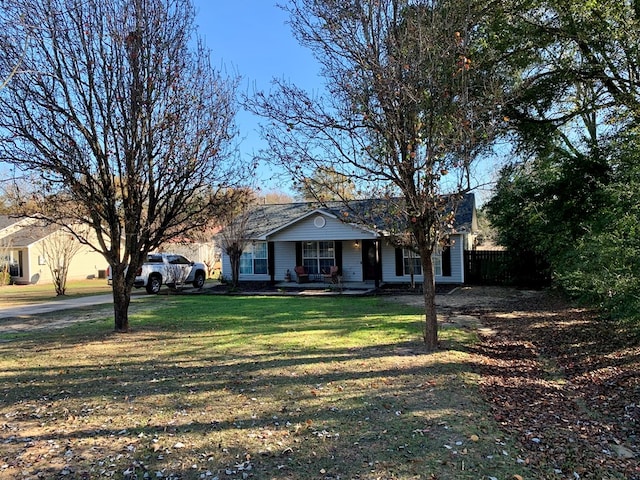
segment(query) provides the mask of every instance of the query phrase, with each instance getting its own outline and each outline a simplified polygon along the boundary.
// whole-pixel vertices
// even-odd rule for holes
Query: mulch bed
[[[396,284],[384,284],[375,290],[375,294],[382,295],[406,295],[411,294],[422,295],[422,288],[420,284],[413,287],[409,284],[401,283]],[[275,292],[279,290],[277,286],[270,282],[259,282],[240,282],[237,289],[233,290],[234,293],[250,292],[254,293],[267,292]],[[447,294],[454,290],[459,285],[447,284],[438,284],[436,287],[436,294]],[[226,293],[231,291],[230,285],[226,284],[219,284],[205,289],[212,293]]]
[[[522,460],[541,473],[539,478],[605,479],[614,478],[640,479],[640,344],[637,327],[620,325],[600,318],[594,311],[572,307],[561,299],[549,295],[519,304],[516,311],[484,311],[469,309],[466,313],[480,316],[484,328],[477,351],[481,375],[481,391],[491,405],[492,414],[505,430],[519,440]]]

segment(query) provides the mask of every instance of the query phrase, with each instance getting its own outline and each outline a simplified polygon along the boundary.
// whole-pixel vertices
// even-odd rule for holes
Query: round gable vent
[[[314,225],[318,228],[322,228],[324,227],[326,223],[326,219],[323,216],[319,215],[320,216],[316,216],[314,220]]]

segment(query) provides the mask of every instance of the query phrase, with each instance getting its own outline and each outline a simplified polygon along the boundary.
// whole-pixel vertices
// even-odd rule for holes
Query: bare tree
[[[10,254],[12,247],[12,242],[5,239],[0,239],[0,286],[9,285],[11,278],[9,269],[10,265]]]
[[[399,244],[411,249],[420,256],[424,278],[425,324],[424,339],[428,349],[437,349],[437,327],[432,256],[450,229],[457,202],[473,185],[471,164],[490,143],[496,128],[501,122],[497,84],[489,67],[494,59],[482,37],[486,3],[473,0],[292,0],[285,5],[293,31],[300,42],[311,49],[321,64],[321,72],[326,79],[327,97],[311,95],[291,84],[275,80],[272,93],[259,93],[247,102],[253,111],[269,120],[262,130],[270,148],[265,157],[275,158],[301,184],[319,168],[327,168],[352,179],[364,196],[389,199],[383,213]],[[322,190],[339,198],[341,185],[327,182]],[[374,223],[375,214],[361,221]]]
[[[0,90],[5,88],[21,66],[21,58],[12,59],[13,63],[9,62],[6,57],[0,54]],[[18,44],[22,45],[25,50],[28,43],[28,38],[12,38],[5,33],[7,32],[0,34],[0,51],[4,51],[8,46]],[[6,10],[3,7],[0,11],[0,23],[4,23]],[[24,24],[24,19],[17,19],[22,24]],[[16,19],[14,17],[8,17],[12,21]]]
[[[21,67],[12,78],[11,87],[0,91],[0,160],[34,173],[32,191],[21,193],[37,204],[38,214],[53,223],[65,223],[72,212],[72,220],[89,226],[95,234],[95,241],[74,232],[80,240],[103,254],[110,266],[113,280],[115,330],[129,330],[128,310],[135,273],[148,252],[168,240],[183,235],[188,229],[204,224],[221,203],[222,192],[239,179],[237,160],[233,155],[236,79],[225,78],[210,65],[209,52],[195,34],[193,5],[190,0],[4,0],[1,29],[11,38],[29,38],[27,49],[9,45],[3,53],[10,64],[21,58]]]
[[[248,241],[250,226],[250,207],[255,201],[255,197],[252,191],[246,190],[240,190],[235,193],[235,200],[232,204],[219,219],[222,227],[217,238],[221,249],[228,255],[231,267],[231,287],[234,289],[238,287],[240,271],[240,263],[242,255],[247,245]]]
[[[54,231],[42,239],[40,246],[40,252],[50,271],[57,296],[64,296],[66,291],[66,286],[69,268],[73,259],[82,248],[83,245],[79,242],[75,236],[54,227]]]

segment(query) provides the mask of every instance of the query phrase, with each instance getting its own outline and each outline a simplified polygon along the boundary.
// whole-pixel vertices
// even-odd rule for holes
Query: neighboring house
[[[55,226],[44,226],[39,222],[32,219],[16,218],[0,215],[0,263],[8,264],[12,282],[18,284],[41,283],[52,283],[51,271],[42,254],[43,244],[49,236],[62,229]],[[67,279],[72,280],[101,277],[106,272],[107,264],[103,256],[83,244],[70,262]],[[69,234],[69,241],[76,242],[78,241]]]
[[[336,204],[335,208],[324,208],[312,203],[291,203],[274,205],[261,205],[250,211],[244,251],[240,263],[240,281],[284,281],[290,276],[292,281],[296,281],[295,266],[304,266],[311,280],[323,281],[323,275],[329,272],[331,266],[337,266],[343,282],[403,283],[410,282],[412,271],[416,282],[423,282],[420,261],[412,251],[392,246],[383,227],[369,228],[349,221],[349,216]],[[449,236],[449,244],[433,257],[436,283],[464,284],[464,250],[472,248],[474,231],[478,230],[474,194],[467,194],[458,208],[454,227]],[[222,252],[222,275],[230,277],[231,267],[228,255]]]

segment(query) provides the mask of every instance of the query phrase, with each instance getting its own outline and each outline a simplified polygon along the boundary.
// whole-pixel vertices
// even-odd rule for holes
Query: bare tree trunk
[[[124,271],[114,271],[112,275],[112,288],[114,304],[114,330],[117,332],[128,332],[129,328],[128,309],[130,304],[132,287],[126,285]]]
[[[237,251],[230,255],[230,259],[232,274],[232,287],[237,288],[239,283],[240,265],[240,258],[242,254],[242,251]]]
[[[424,279],[423,291],[425,312],[424,340],[427,350],[432,351],[438,349],[438,329],[435,296],[436,298],[435,279],[431,252],[427,255],[422,255],[421,257]]]
[[[53,280],[56,293],[57,296],[64,296],[66,292],[66,287],[67,277],[68,271],[66,267],[60,266],[59,268],[54,270],[53,275]]]

